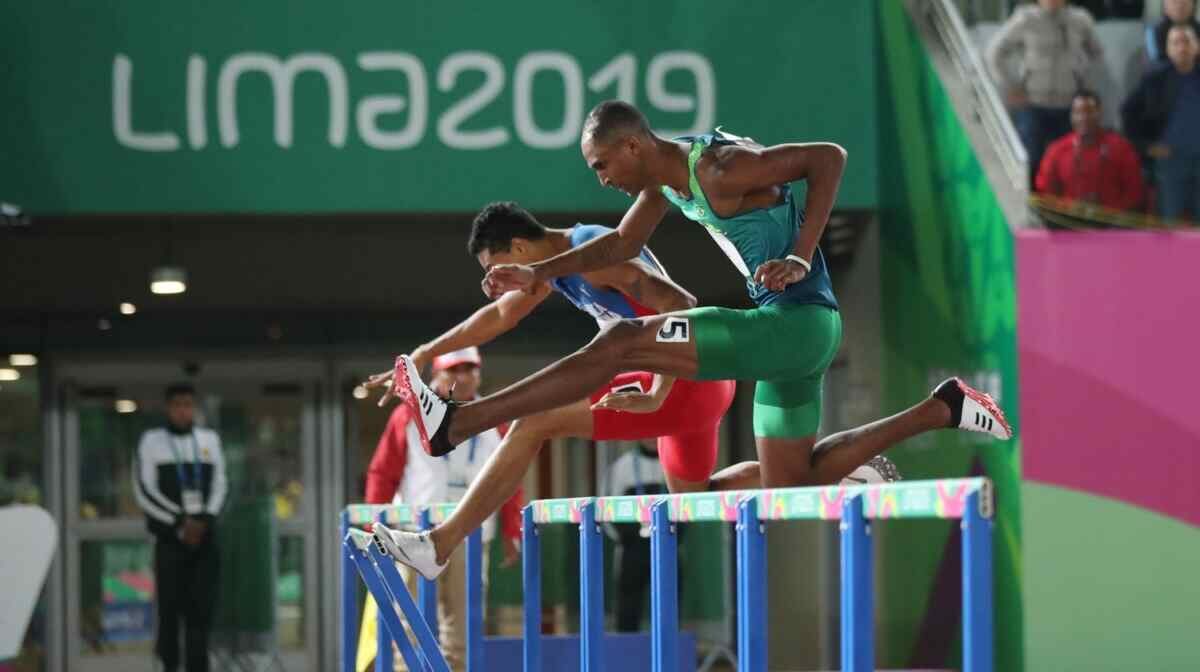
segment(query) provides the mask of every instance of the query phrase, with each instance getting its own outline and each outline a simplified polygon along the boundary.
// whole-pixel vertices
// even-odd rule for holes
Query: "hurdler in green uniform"
[[[821,250],[814,251],[810,270],[803,279],[776,292],[754,281],[751,272],[769,260],[786,258],[793,250],[804,216],[789,185],[782,185],[777,203],[724,218],[713,211],[696,176],[695,165],[705,150],[715,146],[744,143],[744,139],[717,130],[708,134],[674,140],[691,144],[688,156],[689,199],[667,186],[661,186],[662,192],[688,218],[702,225],[745,279],[748,291],[757,308],[745,311],[705,306],[687,311],[695,336],[699,379],[755,379],[754,435],[764,437],[804,437],[814,435],[820,425],[823,376],[838,350],[843,326]]]
[[[619,101],[605,101],[591,111],[584,124],[580,150],[601,184],[636,198],[615,230],[534,265],[496,264],[489,267],[482,287],[493,299],[514,290],[530,291],[556,278],[613,267],[637,256],[673,205],[706,229],[744,277],[755,308],[742,310],[705,307],[617,322],[586,347],[494,395],[460,404],[434,398],[407,357],[399,356],[396,370],[373,376],[368,385],[390,385],[384,399],[401,391],[419,411],[429,450],[436,454],[497,423],[530,416],[585,396],[621,371],[644,370],[670,377],[756,380],[754,424],[759,461],[730,466],[705,483],[672,483],[672,491],[836,484],[861,465],[874,465],[887,447],[922,432],[953,427],[1009,439],[1012,433],[995,401],[955,377],[942,382],[929,397],[893,416],[817,440],[823,376],[839,348],[842,325],[818,241],[833,209],[847,154],[833,143],[788,143],[768,147],[719,131],[673,141],[657,136],[635,106]],[[803,210],[789,185],[802,179],[807,185]],[[655,410],[649,398],[630,402],[627,413]]]

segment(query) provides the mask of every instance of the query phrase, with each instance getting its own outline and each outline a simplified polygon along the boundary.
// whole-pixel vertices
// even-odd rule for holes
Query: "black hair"
[[[584,125],[584,134],[591,136],[594,142],[604,144],[631,135],[643,135],[648,137],[652,135],[647,119],[634,105],[620,100],[609,100],[600,103],[593,108],[586,117]]]
[[[490,203],[479,212],[473,221],[467,247],[470,254],[475,257],[485,249],[491,253],[508,252],[514,238],[537,240],[546,236],[547,230],[534,216],[515,202],[507,201]]]
[[[193,385],[185,382],[171,384],[165,389],[164,398],[168,402],[177,397],[186,395],[195,397],[195,389]]]
[[[1072,98],[1072,103],[1075,100],[1080,98],[1093,100],[1098,106],[1103,106],[1102,98],[1093,90],[1084,88],[1081,88],[1075,92]]]

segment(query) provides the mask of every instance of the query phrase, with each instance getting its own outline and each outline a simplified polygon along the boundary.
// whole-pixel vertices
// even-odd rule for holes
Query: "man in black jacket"
[[[1151,63],[1166,63],[1168,59],[1166,45],[1168,32],[1175,25],[1191,25],[1200,34],[1200,22],[1195,19],[1196,7],[1195,0],[1164,0],[1162,8],[1163,14],[1158,23],[1147,27],[1146,42],[1147,57]]]
[[[1200,51],[1200,41],[1194,28],[1187,24],[1173,26],[1168,33],[1167,50],[1170,62],[1147,73],[1122,107],[1123,125],[1126,133],[1146,156],[1153,158],[1158,185],[1158,201],[1162,217],[1181,218],[1188,209],[1194,218],[1200,217],[1200,69],[1196,66]]]
[[[178,632],[181,617],[185,626],[186,672],[209,672],[208,640],[217,586],[218,556],[213,525],[225,499],[227,483],[220,440],[215,431],[194,427],[195,393],[190,385],[173,385],[166,390],[167,427],[147,430],[141,438],[134,463],[134,491],[138,503],[146,515],[148,527],[155,538],[155,575],[158,624],[156,651],[165,672],[177,672],[180,662]]]

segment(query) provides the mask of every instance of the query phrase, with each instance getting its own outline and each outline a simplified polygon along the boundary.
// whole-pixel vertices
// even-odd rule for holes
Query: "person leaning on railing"
[[[1071,108],[1072,132],[1056,140],[1049,146],[1036,175],[1035,192],[1061,197],[1068,200],[1096,204],[1116,210],[1134,210],[1143,204],[1145,191],[1139,158],[1133,145],[1116,131],[1103,128],[1101,121],[1101,104],[1097,95],[1089,91],[1083,91],[1075,95]]]

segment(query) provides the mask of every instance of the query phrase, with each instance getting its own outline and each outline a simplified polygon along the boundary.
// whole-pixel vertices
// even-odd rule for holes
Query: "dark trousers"
[[[1032,190],[1044,154],[1049,144],[1072,131],[1070,120],[1070,109],[1043,107],[1030,105],[1014,112],[1014,120],[1016,128],[1028,155],[1030,184]]]
[[[618,568],[618,589],[616,597],[616,627],[618,632],[635,632],[640,630],[646,591],[649,585],[651,574],[650,540],[639,536],[635,534],[620,533],[620,560]]]
[[[185,633],[186,672],[209,672],[208,643],[216,595],[219,559],[216,544],[209,542],[193,548],[173,540],[159,540],[155,545],[155,573],[158,619],[156,651],[163,664],[164,672],[177,672],[180,663],[179,642],[179,621],[183,620]]]
[[[1189,212],[1192,220],[1200,223],[1200,154],[1183,152],[1175,152],[1169,158],[1157,160],[1155,168],[1158,185],[1158,202],[1160,213],[1163,217],[1174,219],[1184,219]]]
[[[618,544],[620,555],[618,567],[616,605],[616,627],[618,632],[636,632],[640,630],[643,613],[646,603],[646,595],[651,579],[651,539],[641,537],[638,532],[640,526],[635,524],[617,524],[619,539]],[[677,593],[682,603],[682,586]],[[679,576],[682,577],[682,562],[679,566]],[[682,535],[677,539],[682,543]]]

